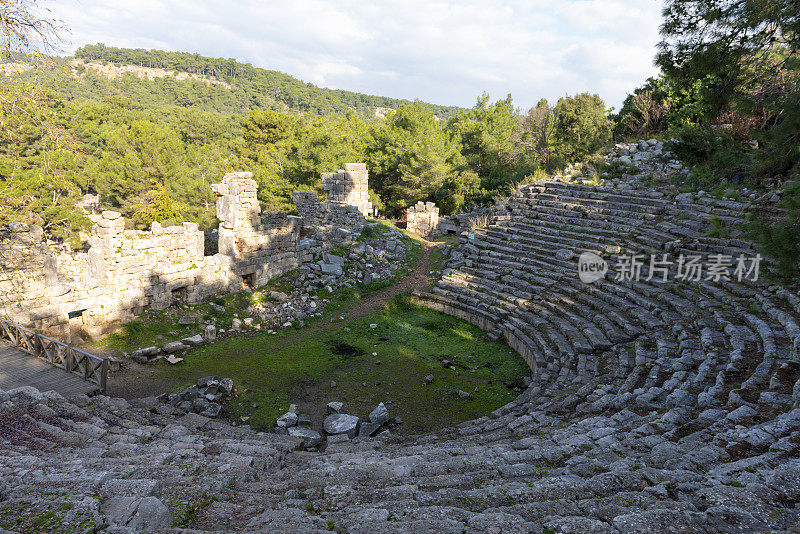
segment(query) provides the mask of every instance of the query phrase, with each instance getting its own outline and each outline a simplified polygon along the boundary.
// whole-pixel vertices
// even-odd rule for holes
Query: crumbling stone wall
[[[293,194],[293,201],[296,213],[303,219],[303,225],[306,227],[313,227],[325,224],[325,221],[328,211],[326,204],[320,201],[316,193],[312,191],[295,191]]]
[[[368,175],[365,163],[347,163],[344,170],[334,173],[322,173],[323,186],[327,194],[327,200],[323,203],[313,191],[298,191],[293,194],[293,200],[296,212],[303,220],[304,228],[322,228],[355,232],[360,231],[366,223],[365,217],[372,214],[373,209],[368,196]],[[332,235],[341,234],[334,231]]]
[[[428,236],[432,234],[444,234],[453,233],[457,234],[477,228],[484,227],[492,221],[495,216],[506,213],[506,208],[502,204],[486,207],[477,208],[469,212],[446,216],[440,216],[438,207],[432,202],[420,202],[406,209],[406,215],[407,229],[421,236]]]
[[[368,185],[368,173],[365,163],[346,163],[344,169],[334,173],[322,173],[323,188],[326,192],[329,205],[355,206],[363,216],[371,216],[373,212],[373,206],[369,200]]]
[[[263,285],[272,278],[298,266],[297,247],[302,220],[300,217],[290,216],[280,211],[270,211],[261,216],[261,210],[257,197],[257,185],[250,172],[227,173],[220,184],[212,184],[212,190],[217,196],[217,217],[220,221],[218,253],[231,259],[234,275],[241,277],[246,285],[253,286]]]
[[[234,258],[247,253],[254,246],[253,242],[258,236],[258,231],[260,224],[259,215],[261,210],[257,197],[257,185],[250,172],[226,173],[220,184],[212,184],[211,189],[217,195],[216,210],[217,217],[220,221],[219,234],[219,252]]]
[[[294,193],[295,210],[301,217],[304,235],[311,236],[306,240],[312,243],[309,248],[315,252],[319,252],[332,246],[339,246],[349,243],[354,239],[367,223],[366,219],[355,206],[332,204],[328,202],[321,202],[315,193],[308,191],[303,191]]]
[[[420,202],[406,209],[407,230],[421,236],[425,237],[437,232],[439,221],[439,208],[432,202]]]
[[[197,303],[250,286],[262,285],[272,278],[298,266],[300,261],[299,233],[302,219],[279,212],[260,213],[256,185],[249,173],[230,173],[211,188],[217,193],[217,209],[221,223],[218,234],[220,253],[205,256],[205,235],[194,222],[165,228],[155,221],[149,231],[125,230],[125,220],[115,211],[103,211],[93,225],[88,252],[68,252],[45,244],[42,228],[15,223],[0,238],[0,313],[23,325],[35,328],[65,341],[76,340],[76,334],[97,338],[119,324],[129,320],[146,308],[162,309],[178,302]]]
[[[501,204],[497,204],[493,206],[483,207],[477,208],[469,212],[439,217],[436,232],[440,234],[446,234],[450,233],[459,234],[466,231],[470,231],[475,228],[481,228],[491,224],[496,216],[502,216],[507,213],[507,209],[505,205]]]
[[[197,284],[204,258],[204,236],[195,223],[185,223],[179,226],[163,227],[155,221],[149,231],[125,230],[125,222],[118,212],[103,211],[101,219],[93,226],[88,255],[88,270],[76,282],[84,282],[79,290],[91,287],[99,288],[97,298],[85,301],[82,329],[94,336],[100,334],[106,324],[117,324],[129,319],[146,307],[161,309],[167,307],[174,301],[197,302],[200,298],[200,289]]]
[[[217,197],[216,210],[221,226],[207,237],[194,222],[166,228],[154,221],[149,231],[126,230],[125,220],[115,211],[92,212],[94,224],[86,253],[64,250],[45,243],[42,228],[15,223],[0,238],[0,313],[23,325],[37,329],[68,342],[82,334],[95,339],[148,308],[162,309],[179,302],[194,304],[248,287],[261,286],[273,278],[313,260],[323,250],[352,240],[366,223],[364,214],[371,212],[365,164],[346,164],[344,171],[322,176],[330,197],[324,204],[312,192],[297,192],[294,197],[299,218],[280,211],[261,212],[257,195],[257,185],[249,172],[229,173],[211,187]],[[216,238],[213,254],[205,255],[208,237]],[[304,224],[310,236],[300,240],[300,232]]]
[[[124,219],[117,212],[104,211],[92,230],[89,251],[76,253],[60,250],[43,242],[43,233],[39,227],[16,224],[0,245],[0,312],[15,321],[67,340],[78,330],[94,338],[111,326],[130,318],[145,307],[164,307],[170,304],[175,290],[185,289],[184,295],[187,301],[198,298],[194,286],[203,258],[203,236],[194,223],[164,228],[155,222],[150,232],[126,231]]]

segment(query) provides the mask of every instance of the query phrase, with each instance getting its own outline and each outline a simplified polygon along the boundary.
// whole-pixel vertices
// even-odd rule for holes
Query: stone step
[[[562,192],[568,194],[585,195],[591,198],[605,199],[606,198],[613,199],[621,202],[638,203],[657,206],[662,206],[668,202],[660,193],[651,190],[643,189],[634,190],[627,194],[617,189],[609,187],[596,186],[548,181],[535,184],[533,184],[526,189],[521,190],[521,194],[538,194],[539,192],[550,191]]]
[[[531,221],[539,221],[565,228],[573,228],[577,231],[589,232],[593,234],[608,236],[612,243],[623,243],[631,240],[634,244],[636,239],[642,239],[647,243],[663,243],[676,239],[671,226],[662,229],[660,225],[656,227],[643,226],[642,221],[638,220],[621,219],[603,214],[589,213],[584,217],[579,217],[573,212],[553,208],[541,209],[528,209],[514,208],[515,218]],[[707,228],[703,228],[702,232],[678,229],[681,235],[689,235],[693,237],[705,232]]]

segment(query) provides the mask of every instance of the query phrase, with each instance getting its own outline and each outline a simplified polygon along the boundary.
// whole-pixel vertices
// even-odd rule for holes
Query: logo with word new
[[[578,261],[578,274],[581,281],[587,284],[590,284],[604,278],[609,268],[608,264],[603,258],[596,254],[591,252],[584,252],[580,254]]]

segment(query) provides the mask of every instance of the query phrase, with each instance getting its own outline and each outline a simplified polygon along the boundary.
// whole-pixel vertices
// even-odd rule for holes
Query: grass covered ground
[[[163,361],[124,372],[111,380],[112,389],[126,396],[145,396],[185,387],[204,375],[233,377],[239,395],[225,406],[233,422],[246,422],[255,428],[266,429],[293,403],[311,416],[315,427],[320,428],[327,402],[335,400],[345,402],[350,412],[364,417],[380,402],[385,402],[391,414],[400,416],[405,422],[394,430],[399,433],[418,433],[479,417],[514,399],[528,370],[523,360],[504,343],[488,341],[485,333],[463,321],[410,303],[405,296],[413,290],[427,287],[439,274],[444,256],[441,250],[407,234],[406,241],[411,247],[405,263],[392,280],[317,294],[327,300],[322,317],[306,318],[302,326],[296,324],[270,335],[266,330],[231,336],[181,354],[185,361],[174,366]],[[291,272],[250,293],[244,291],[213,301],[225,311],[215,311],[211,304],[175,307],[161,311],[148,311],[96,346],[114,352],[125,352],[178,339],[201,331],[200,324],[211,319],[220,327],[228,329],[233,318],[250,316],[248,310],[258,299],[269,299],[270,291],[291,291]],[[178,318],[188,315],[197,317],[198,325],[178,326]],[[435,377],[432,385],[422,383],[427,374]],[[462,398],[457,392],[468,392],[472,398]]]
[[[229,403],[227,408],[234,422],[244,418],[254,428],[268,428],[293,402],[313,417],[315,426],[320,425],[326,402],[337,400],[345,402],[350,412],[365,417],[378,402],[385,402],[391,413],[402,417],[405,423],[395,430],[399,433],[416,433],[464,421],[485,414],[512,400],[518,394],[508,386],[520,386],[527,371],[524,361],[505,344],[487,340],[485,333],[463,321],[410,303],[403,296],[396,296],[381,310],[349,323],[341,322],[323,330],[304,334],[303,329],[290,329],[273,335],[262,333],[249,337],[232,337],[194,350],[185,355],[185,362],[176,366],[159,364],[157,376],[189,385],[197,377],[214,374],[233,378],[240,395]],[[436,378],[432,384],[424,385],[423,378],[430,374]],[[459,398],[458,390],[471,393],[472,399]]]

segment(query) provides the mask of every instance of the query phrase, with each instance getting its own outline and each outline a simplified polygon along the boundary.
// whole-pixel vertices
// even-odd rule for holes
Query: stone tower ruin
[[[232,172],[224,175],[221,183],[214,184],[210,187],[217,197],[216,205],[217,217],[220,221],[219,234],[219,252],[228,256],[237,257],[237,236],[241,242],[255,236],[256,230],[260,224],[260,215],[261,209],[257,197],[257,184],[252,178],[252,172]]]
[[[355,206],[362,215],[370,217],[373,213],[373,206],[369,200],[368,185],[368,173],[365,163],[346,163],[344,169],[334,173],[322,173],[323,187],[327,194],[328,202],[334,205],[347,206],[345,205]]]

